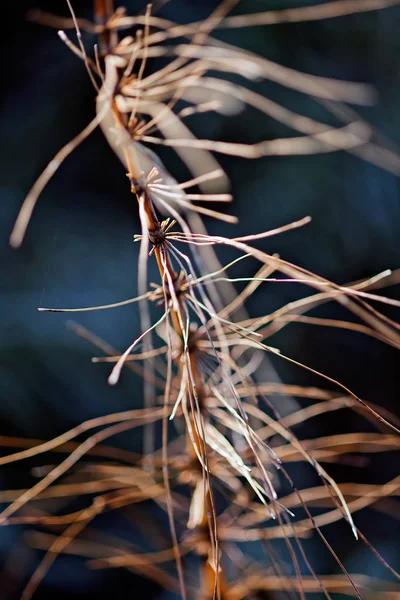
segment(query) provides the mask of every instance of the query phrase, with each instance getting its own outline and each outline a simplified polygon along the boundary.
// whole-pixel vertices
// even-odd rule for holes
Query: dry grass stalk
[[[139,243],[138,297],[104,306],[68,309],[38,308],[42,311],[72,312],[109,309],[138,301],[141,315],[141,333],[122,354],[77,324],[71,327],[107,355],[92,361],[114,363],[107,382],[116,385],[125,366],[144,378],[145,408],[93,419],[48,442],[2,439],[3,445],[26,448],[0,459],[0,466],[52,451],[66,453],[66,458],[29,489],[2,492],[1,501],[10,503],[0,516],[2,524],[36,524],[49,529],[50,533],[30,533],[30,544],[47,552],[23,593],[24,600],[30,599],[58,554],[71,553],[90,558],[91,568],[126,568],[146,576],[186,598],[235,600],[283,589],[303,598],[317,591],[328,598],[335,592],[366,599],[372,586],[379,586],[381,598],[394,598],[399,591],[363,576],[349,575],[322,532],[320,527],[345,519],[356,537],[361,537],[391,573],[400,578],[357,529],[352,514],[368,506],[395,512],[380,502],[399,495],[399,477],[381,486],[337,485],[321,463],[329,463],[361,449],[364,454],[398,449],[399,424],[396,418],[367,403],[343,385],[286,356],[265,342],[273,333],[295,321],[354,330],[399,348],[399,326],[368,304],[371,300],[398,307],[400,303],[372,292],[398,280],[398,273],[384,272],[371,279],[339,286],[255,247],[257,240],[306,225],[309,217],[272,231],[231,238],[207,235],[199,214],[235,223],[235,218],[196,202],[230,202],[227,177],[210,151],[247,158],[274,155],[331,152],[345,149],[399,173],[400,158],[372,142],[372,128],[355,114],[337,129],[295,113],[246,88],[208,74],[209,70],[252,78],[267,78],[329,102],[345,115],[349,114],[342,102],[369,104],[374,92],[365,85],[328,80],[296,72],[213,39],[214,29],[328,18],[391,6],[394,0],[340,0],[316,6],[228,17],[237,2],[224,0],[205,21],[181,26],[155,16],[148,5],[145,15],[131,17],[121,8],[114,12],[111,0],[95,0],[95,23],[77,19],[68,0],[72,15],[71,21],[36,12],[35,19],[52,26],[77,29],[78,47],[61,31],[60,38],[83,60],[97,92],[97,115],[83,131],[57,154],[32,188],[22,208],[11,237],[11,245],[20,246],[39,195],[65,158],[99,125],[128,174],[131,192],[136,197],[142,230],[135,238]],[[196,139],[183,121],[196,112],[238,113],[244,103],[292,127],[300,136],[250,145]],[[110,510],[126,510],[149,499],[170,518],[171,547],[145,553],[119,540],[103,539],[93,526],[97,515]],[[289,428],[321,414],[350,407],[379,423],[385,433],[341,435],[300,441]],[[298,282],[317,292],[260,318],[248,318],[242,306],[264,282]],[[317,374],[339,388],[341,393],[261,381],[268,352]],[[316,531],[344,573],[339,577],[318,576],[309,561],[302,540]],[[190,181],[178,183],[145,144],[172,146],[194,175]],[[144,457],[102,446],[113,435],[139,426],[147,427]],[[298,491],[284,465],[299,461],[311,464],[320,478],[321,486]],[[361,323],[305,317],[305,312],[334,299],[348,309]],[[231,266],[251,256],[261,264],[240,295],[231,291],[238,280],[228,277]],[[297,396],[319,402],[281,418],[270,398],[279,394]],[[240,544],[250,541],[266,544],[269,566],[250,564]],[[296,577],[289,577],[268,542],[279,537],[284,540]],[[221,267],[212,247],[226,244],[240,253],[238,259]],[[81,29],[99,34],[100,48],[91,59],[82,42]],[[77,495],[95,498],[84,509],[68,513],[68,499]],[[149,289],[147,267],[150,256],[156,259],[161,282]],[[147,75],[148,59],[160,56],[170,59],[162,69]],[[186,555],[199,555],[200,573],[197,579],[185,566]],[[157,445],[150,425],[162,421],[162,443]],[[293,491],[280,498],[278,472]],[[161,317],[152,322],[149,303],[161,307]],[[76,465],[88,454],[99,458],[95,463]],[[292,509],[301,507],[307,517],[296,521]],[[50,514],[48,500],[58,502],[58,515]],[[313,516],[308,506],[324,507],[324,513]],[[186,496],[176,490],[176,483],[190,490]],[[300,560],[307,564],[308,574],[301,573]],[[176,108],[182,99],[189,105],[181,111]],[[89,436],[80,443],[73,440],[86,432]],[[171,425],[175,426],[175,437],[169,441]],[[225,501],[216,500],[216,489]],[[200,193],[186,191],[198,186]]]

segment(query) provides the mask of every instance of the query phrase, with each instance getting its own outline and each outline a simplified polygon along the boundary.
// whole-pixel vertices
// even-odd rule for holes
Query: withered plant
[[[42,311],[73,312],[111,309],[138,302],[142,331],[123,353],[75,323],[70,326],[104,354],[92,361],[112,364],[107,383],[117,385],[123,369],[130,369],[143,378],[143,408],[89,420],[60,436],[39,444],[13,440],[26,448],[0,459],[2,465],[53,451],[66,453],[66,458],[46,472],[29,490],[3,493],[2,500],[9,503],[1,515],[2,523],[39,525],[42,530],[28,534],[30,544],[46,551],[23,593],[24,600],[30,599],[60,552],[88,557],[90,568],[126,568],[155,581],[184,598],[239,600],[246,598],[305,597],[315,593],[331,599],[336,593],[359,598],[396,598],[400,588],[360,573],[349,574],[327,539],[322,526],[344,520],[355,538],[365,544],[396,580],[400,577],[357,527],[357,512],[399,492],[399,477],[382,485],[337,484],[323,464],[338,461],[355,452],[385,452],[399,448],[399,423],[396,417],[365,401],[344,385],[285,355],[268,342],[271,336],[294,321],[357,331],[398,349],[400,342],[399,326],[371,305],[371,301],[397,307],[400,303],[374,292],[398,281],[399,273],[386,271],[368,279],[341,286],[257,248],[257,241],[307,225],[309,217],[268,231],[230,238],[207,233],[200,215],[235,223],[235,217],[202,203],[231,202],[228,178],[212,153],[248,158],[277,155],[313,154],[346,150],[398,174],[400,157],[378,143],[373,129],[349,105],[370,104],[375,96],[369,86],[299,73],[218,40],[217,30],[333,17],[390,6],[395,0],[339,0],[319,5],[257,14],[228,16],[239,1],[223,0],[206,20],[182,25],[160,18],[150,4],[143,15],[129,16],[123,7],[114,10],[112,0],[95,0],[95,23],[77,18],[68,0],[72,17],[68,20],[40,12],[30,15],[38,22],[61,29],[58,36],[83,62],[96,90],[96,114],[87,127],[55,156],[28,194],[10,238],[14,248],[21,244],[37,199],[64,159],[99,126],[122,164],[139,213],[142,231],[133,237],[139,244],[138,297],[108,305],[68,309],[38,308]],[[245,104],[295,129],[296,137],[261,141],[253,145],[195,138],[184,120],[196,112],[214,112],[239,115]],[[98,515],[133,506],[147,518],[132,525],[143,536],[166,513],[170,537],[167,543],[157,534],[146,550],[107,536],[95,528]],[[337,127],[297,114],[254,91],[247,83],[266,78],[316,98],[343,123]],[[377,425],[378,433],[355,433],[300,440],[290,428],[321,414],[344,409],[355,410]],[[250,318],[244,309],[247,301],[263,283],[298,283],[316,291],[275,311]],[[269,354],[312,372],[338,391],[286,384],[270,378]],[[337,562],[342,575],[318,574],[307,554],[307,536],[318,536]],[[149,146],[171,146],[192,173],[192,178],[179,184]],[[143,453],[138,455],[103,444],[113,436],[139,427],[144,429]],[[321,480],[318,486],[301,490],[288,472],[286,463],[309,463]],[[358,322],[306,316],[313,309],[331,300],[340,303]],[[237,262],[251,258],[259,262],[258,271],[247,281],[229,276]],[[311,400],[304,409],[292,399],[292,413],[281,416],[278,406],[281,396]],[[238,254],[232,262],[221,266],[213,249],[226,245]],[[89,497],[84,508],[71,512],[67,504],[72,497]],[[92,53],[83,44],[84,31],[97,35],[99,40]],[[149,284],[148,261],[156,260],[160,281]],[[151,59],[162,57],[164,66],[150,71]],[[52,513],[40,503],[45,499],[55,500]],[[76,30],[77,46],[64,31],[68,29]],[[79,467],[79,463],[87,454],[97,458]],[[246,283],[242,291],[236,293],[234,283]],[[274,540],[283,540],[284,550],[275,548]],[[86,433],[85,441],[73,441]]]

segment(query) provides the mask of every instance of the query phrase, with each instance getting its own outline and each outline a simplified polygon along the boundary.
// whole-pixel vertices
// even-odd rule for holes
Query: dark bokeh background
[[[22,248],[17,253],[8,247],[9,232],[29,187],[58,149],[83,128],[92,117],[94,95],[81,62],[60,42],[55,31],[24,20],[28,8],[37,7],[68,15],[64,1],[36,1],[9,5],[2,21],[3,90],[0,99],[1,154],[0,259],[1,286],[0,339],[0,434],[48,439],[91,417],[142,405],[135,376],[126,373],[115,390],[106,385],[107,368],[89,362],[96,351],[66,328],[66,315],[37,313],[37,306],[81,306],[108,303],[136,295],[137,247],[132,242],[133,233],[140,231],[136,209],[121,166],[97,131],[66,161],[40,199]],[[235,227],[209,222],[209,231],[236,235],[272,228],[308,214],[314,218],[308,228],[260,243],[261,247],[342,284],[400,266],[400,205],[399,180],[392,174],[343,153],[315,157],[271,158],[251,162],[232,158],[221,160],[231,178],[235,199],[233,211],[241,220]],[[384,11],[314,23],[294,24],[240,31],[225,38],[293,68],[316,74],[372,83],[379,92],[379,105],[360,112],[395,144],[400,142],[399,8]],[[399,360],[395,350],[355,333],[322,329],[300,324],[291,326],[270,340],[285,353],[341,381],[360,396],[398,413],[398,382]],[[58,558],[35,597],[39,598],[108,598],[117,591],[120,598],[158,596],[158,588],[122,571],[88,572],[79,558]],[[253,142],[290,133],[282,126],[249,110],[231,119],[199,116],[192,119],[193,131],[225,140]],[[15,600],[41,554],[25,546],[21,527],[1,529],[0,598]],[[139,328],[137,308],[130,306],[118,310],[77,315],[78,321],[119,348],[126,348]],[[395,521],[376,512],[359,512],[356,522],[394,567],[400,553]],[[334,547],[350,570],[383,576],[383,568],[361,544],[353,543],[346,525],[327,528]],[[363,468],[333,467],[329,471],[340,481],[383,482],[396,475],[396,456],[368,459]],[[302,292],[296,285],[264,286],[248,306],[252,316],[264,313],[294,299]],[[341,411],[339,415],[317,420],[297,433],[311,437],[368,428],[355,414]],[[309,98],[265,82],[254,88],[297,111],[319,118],[324,109]],[[215,7],[215,1],[172,0],[160,14],[182,22],[203,17]],[[31,467],[53,460],[42,456],[39,461],[12,465],[0,470],[0,488],[21,488],[32,483]],[[275,361],[276,368],[284,381],[329,387],[307,373]],[[316,541],[309,550],[321,572],[334,573],[337,567]],[[288,2],[242,2],[242,12],[290,6]],[[121,446],[139,451],[142,442],[137,432],[116,439]],[[163,153],[168,168],[179,179],[187,174],[172,154]],[[111,515],[101,526],[117,535],[124,529],[124,524]],[[299,487],[314,482],[309,470],[297,468],[294,474]],[[74,2],[79,15],[90,16],[91,2]],[[251,276],[255,264],[242,262],[237,274]],[[331,316],[345,316],[333,306],[320,313]],[[143,3],[128,2],[133,14]]]

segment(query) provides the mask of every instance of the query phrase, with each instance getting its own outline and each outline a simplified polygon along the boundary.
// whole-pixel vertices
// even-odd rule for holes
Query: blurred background
[[[0,329],[0,435],[49,439],[90,418],[142,406],[140,386],[134,375],[126,372],[115,389],[107,386],[108,366],[90,363],[97,351],[68,328],[66,314],[38,313],[37,307],[103,305],[135,296],[138,247],[131,240],[140,229],[135,198],[130,194],[123,168],[98,130],[65,161],[40,198],[22,247],[17,252],[8,247],[9,233],[28,190],[55,153],[93,118],[95,96],[82,63],[60,41],[55,30],[26,21],[26,11],[35,7],[68,17],[65,0],[18,2],[4,9],[2,30],[3,92],[0,97],[1,158],[0,251],[1,294]],[[237,236],[276,227],[310,214],[313,222],[300,230],[259,242],[258,246],[336,282],[345,283],[400,267],[400,181],[394,174],[342,152],[319,156],[268,158],[252,161],[222,157],[221,162],[231,179],[234,198],[232,212],[240,218],[236,226],[207,221],[209,232]],[[221,33],[220,37],[292,68],[309,73],[372,84],[378,92],[378,104],[358,111],[396,148],[400,141],[399,7],[313,23],[287,24]],[[342,382],[362,398],[399,414],[399,359],[395,349],[357,333],[293,323],[269,341],[290,356]],[[157,586],[122,570],[90,571],[77,556],[59,556],[35,596],[39,600],[50,598],[102,599],[118,592],[118,598],[168,598]],[[287,128],[249,109],[233,117],[197,115],[188,123],[202,137],[250,143],[291,134]],[[2,527],[0,539],[0,599],[16,600],[43,553],[26,544],[26,528],[19,526]],[[118,348],[125,349],[139,333],[138,309],[133,305],[111,311],[77,314],[77,321]],[[383,483],[398,474],[398,456],[387,453],[328,468],[338,482]],[[398,523],[382,511],[358,512],[356,523],[393,567],[400,567]],[[350,571],[385,577],[384,568],[362,544],[354,541],[345,523],[326,528],[333,547]],[[301,438],[375,429],[350,410],[323,416],[295,429]],[[254,85],[254,89],[298,112],[330,122],[332,118],[316,100],[265,81]],[[247,307],[252,316],[262,315],[306,293],[303,287],[282,283],[262,286]],[[52,454],[0,468],[0,489],[21,489],[38,481],[36,467],[51,463]],[[158,14],[184,23],[205,17],[218,4],[213,0],[170,0]],[[274,359],[274,365],[283,382],[334,388],[306,372]],[[327,574],[338,572],[336,564],[316,539],[308,548],[317,570]],[[298,6],[304,2],[250,0],[241,2],[236,13]],[[100,528],[129,540],[129,531],[123,518],[111,513],[100,520]],[[136,431],[118,436],[112,444],[140,452],[142,436]],[[180,181],[188,174],[171,151],[159,152],[171,173]],[[297,466],[294,472],[298,488],[316,482],[308,468]],[[257,264],[243,260],[236,272],[241,278],[253,275]],[[80,16],[91,18],[92,2],[81,0],[73,5]],[[348,315],[332,303],[318,314],[339,319]],[[125,2],[131,15],[144,8],[144,2]],[[393,287],[387,293],[400,299],[399,288]],[[396,500],[392,500],[390,514],[400,510]],[[224,262],[232,256],[227,250],[219,255]],[[87,47],[93,46],[94,39],[86,34]],[[395,311],[385,310],[386,315],[399,319]],[[159,281],[153,269],[150,279]]]

